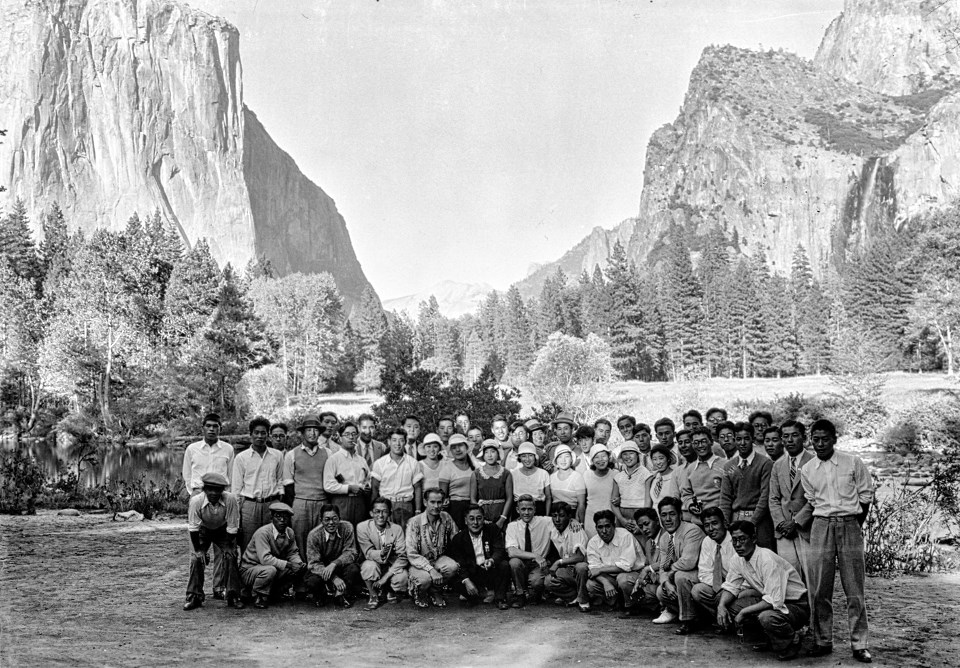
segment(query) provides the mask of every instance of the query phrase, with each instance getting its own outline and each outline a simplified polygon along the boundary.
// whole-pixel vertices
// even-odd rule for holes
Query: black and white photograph
[[[0,667],[332,666],[551,667],[956,666],[960,656],[960,0],[0,0]]]

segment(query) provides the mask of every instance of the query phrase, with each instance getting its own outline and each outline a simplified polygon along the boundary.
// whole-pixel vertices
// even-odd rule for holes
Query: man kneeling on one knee
[[[527,603],[538,604],[542,596],[545,576],[550,563],[547,558],[552,546],[551,539],[552,519],[542,516],[537,516],[534,497],[524,494],[517,499],[517,511],[520,518],[507,525],[505,542],[516,594],[512,607],[521,608]]]
[[[357,563],[357,551],[354,531],[351,523],[341,520],[338,506],[331,504],[325,504],[320,508],[321,524],[310,532],[307,537],[308,573],[303,580],[306,588],[314,593],[314,603],[320,608],[331,596],[339,607],[348,608],[352,605],[347,598],[349,588],[360,581],[360,569]]]
[[[301,559],[293,530],[290,526],[293,515],[291,507],[283,502],[273,502],[269,507],[271,514],[271,524],[261,527],[255,531],[243,555],[240,565],[240,578],[245,586],[252,588],[254,596],[254,608],[266,608],[269,600],[278,600],[286,589],[292,584],[299,582],[306,572],[306,566]]]
[[[735,521],[729,528],[732,542],[737,555],[731,562],[723,586],[723,590],[717,610],[717,622],[721,627],[728,628],[734,625],[745,629],[760,626],[768,642],[754,649],[763,650],[768,643],[770,649],[777,651],[779,660],[788,660],[798,656],[800,648],[800,629],[808,622],[810,611],[805,588],[799,575],[787,561],[769,549],[757,546],[756,528],[750,521]]]

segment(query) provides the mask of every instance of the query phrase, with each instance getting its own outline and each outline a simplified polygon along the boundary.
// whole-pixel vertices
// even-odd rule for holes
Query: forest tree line
[[[524,300],[517,287],[488,296],[476,313],[453,319],[442,316],[435,298],[421,304],[417,317],[385,312],[369,287],[348,314],[330,274],[278,276],[262,257],[241,270],[218,266],[205,239],[187,248],[158,212],[145,219],[133,214],[123,231],[72,232],[56,204],[43,214],[35,241],[23,202],[18,201],[0,221],[0,395],[3,422],[21,432],[43,433],[63,420],[89,424],[93,431],[123,435],[158,433],[172,425],[191,424],[207,409],[239,418],[308,404],[327,390],[375,389],[414,369],[433,371],[469,386],[480,377],[520,386],[555,332],[596,342],[621,378],[654,381],[722,376],[761,377],[892,369],[953,371],[956,329],[960,321],[960,210],[949,209],[879,238],[836,269],[824,268],[816,279],[804,248],[796,247],[789,276],[771,272],[762,252],[747,258],[731,252],[731,240],[718,226],[692,240],[681,227],[673,227],[656,265],[635,266],[618,243],[606,268],[571,278],[559,271],[546,280],[538,297]]]

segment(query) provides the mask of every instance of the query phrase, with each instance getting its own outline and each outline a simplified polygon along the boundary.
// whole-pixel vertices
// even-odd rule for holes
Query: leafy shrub
[[[879,374],[867,373],[851,373],[832,376],[832,381],[839,389],[834,395],[835,405],[834,414],[845,426],[845,431],[858,438],[875,436],[887,422],[888,412],[882,398],[886,379]]]
[[[920,452],[920,437],[917,429],[915,425],[909,422],[896,422],[885,430],[880,436],[880,440],[886,450],[900,454],[916,454]]]
[[[43,488],[45,481],[44,471],[34,457],[18,450],[11,453],[5,454],[0,462],[0,513],[9,514],[35,514],[37,499]]]
[[[185,499],[183,480],[179,478],[172,484],[165,481],[158,485],[152,480],[146,481],[142,475],[134,481],[119,481],[103,485],[98,488],[113,514],[130,510],[134,510],[144,515],[144,519],[152,519],[159,511],[168,512],[172,514],[186,514],[188,500]]]
[[[807,425],[818,419],[824,418],[831,419],[837,427],[839,432],[843,432],[845,426],[843,420],[838,417],[837,403],[835,398],[830,395],[814,397],[809,397],[800,393],[792,393],[785,395],[776,395],[770,399],[735,400],[731,406],[731,419],[741,415],[744,419],[751,413],[759,410],[770,412],[776,425],[788,420],[797,420]]]
[[[938,507],[936,490],[928,487],[918,489],[907,487],[905,483],[888,485],[877,489],[876,501],[872,504],[864,526],[864,547],[867,574],[887,576],[900,572],[915,573],[943,570],[950,566],[936,539],[935,532],[944,518]]]

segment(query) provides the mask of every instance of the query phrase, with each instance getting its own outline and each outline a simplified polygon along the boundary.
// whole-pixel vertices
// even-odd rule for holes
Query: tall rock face
[[[900,40],[903,33],[894,29],[904,3],[919,12],[922,4],[851,0],[842,18],[832,24],[817,63],[776,51],[756,52],[727,46],[706,48],[693,72],[678,119],[654,132],[648,145],[638,217],[604,233],[596,230],[560,261],[544,266],[520,285],[525,295],[537,294],[545,277],[561,266],[568,275],[606,265],[606,255],[577,250],[611,248],[618,239],[640,268],[658,263],[672,223],[683,227],[695,255],[709,227],[719,225],[727,234],[732,252],[750,256],[762,252],[775,271],[788,273],[794,248],[804,245],[819,276],[830,267],[841,268],[852,253],[878,234],[900,227],[907,219],[953,202],[960,191],[960,88],[953,81],[950,66],[922,91],[896,84],[909,94],[889,96],[893,78],[873,78],[868,86],[851,80],[863,76],[839,64],[857,62],[837,54],[855,54],[859,44],[870,53],[881,54],[888,45],[872,43],[856,25],[855,17],[888,7],[890,15],[870,19],[887,28],[874,39]],[[896,45],[889,45],[898,62],[909,62]],[[910,13],[910,22],[922,20]]]
[[[817,66],[828,72],[876,91],[891,95],[906,95],[957,81],[960,70],[960,0],[845,0],[843,14],[830,23],[814,61]]]
[[[205,236],[217,261],[243,268],[255,255],[264,254],[281,273],[331,271],[347,303],[357,301],[367,282],[352,247],[347,229],[332,200],[300,172],[293,160],[274,143],[253,114],[244,106],[238,32],[230,23],[176,2],[161,0],[0,0],[0,127],[9,131],[0,149],[0,179],[8,188],[3,204],[22,196],[34,222],[49,204],[58,200],[72,227],[122,229],[132,213],[150,214],[158,208],[188,245]]]

